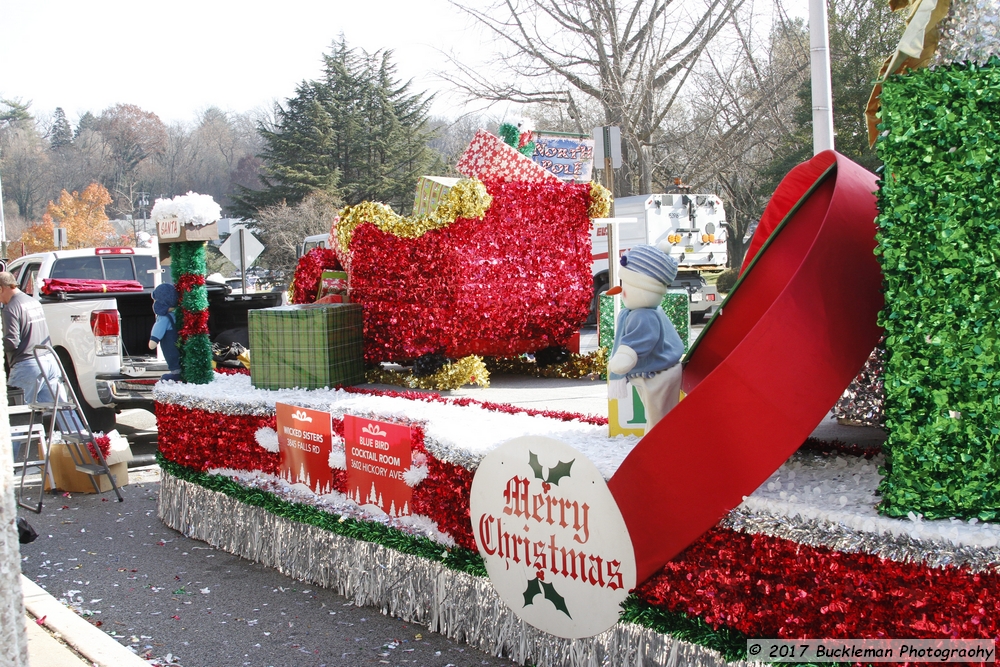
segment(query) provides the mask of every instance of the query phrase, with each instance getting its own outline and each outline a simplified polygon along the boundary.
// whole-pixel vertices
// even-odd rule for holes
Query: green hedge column
[[[882,92],[882,123],[877,152],[886,164],[879,198],[878,249],[885,276],[886,307],[880,318],[886,334],[885,388],[886,474],[881,485],[882,512],[898,517],[914,511],[930,518],[957,517],[993,520],[1000,514],[1000,360],[1000,141],[1000,62],[994,57],[987,66],[946,65],[890,78]]]
[[[205,242],[201,241],[176,242],[170,246],[172,276],[178,293],[179,313],[176,324],[178,332],[182,381],[195,384],[207,384],[212,381],[214,373],[212,366],[212,351],[208,327],[208,302],[205,284],[206,267],[205,252]]]

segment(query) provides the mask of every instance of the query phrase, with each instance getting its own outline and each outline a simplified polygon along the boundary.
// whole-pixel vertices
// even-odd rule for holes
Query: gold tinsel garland
[[[469,384],[476,384],[484,388],[489,387],[489,372],[481,357],[470,355],[454,362],[448,363],[435,373],[429,376],[417,377],[408,372],[385,369],[380,367],[366,372],[366,382],[376,384],[386,384],[414,389],[443,390],[453,390]]]
[[[611,213],[612,194],[608,189],[596,182],[591,182],[590,199],[588,214],[590,218],[606,218]]]
[[[381,231],[403,238],[417,238],[432,230],[447,227],[459,218],[481,219],[492,202],[492,197],[488,193],[484,184],[476,179],[463,179],[454,185],[430,215],[404,217],[397,214],[387,205],[375,202],[363,202],[355,206],[347,207],[340,212],[340,218],[336,226],[336,237],[341,250],[347,254],[355,228],[366,222],[373,224]]]
[[[606,372],[607,362],[607,351],[603,348],[599,348],[585,355],[575,354],[566,362],[540,367],[533,361],[524,356],[513,358],[489,358],[486,362],[486,366],[490,373],[509,375],[524,375],[545,378],[555,378],[578,379],[590,377],[596,379]]]

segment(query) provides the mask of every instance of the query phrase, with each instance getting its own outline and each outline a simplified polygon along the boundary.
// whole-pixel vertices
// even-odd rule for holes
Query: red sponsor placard
[[[276,402],[277,429],[280,452],[280,476],[290,483],[303,483],[318,494],[326,494],[333,491],[333,476],[329,461],[332,444],[332,417],[331,413]]]
[[[348,495],[360,505],[375,505],[391,516],[411,515],[412,488],[405,483],[403,475],[411,466],[411,434],[408,426],[377,421],[346,415],[344,419]]]

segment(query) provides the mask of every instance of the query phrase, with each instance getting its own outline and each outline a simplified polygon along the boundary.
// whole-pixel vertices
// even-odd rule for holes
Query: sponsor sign
[[[412,488],[404,482],[404,474],[411,466],[411,434],[408,426],[365,419],[345,414],[344,423],[345,448],[347,472],[347,494],[360,505],[374,507],[392,516],[402,516],[411,514]]]
[[[567,638],[580,638],[596,635],[617,623],[621,603],[636,583],[635,561],[630,536],[617,505],[599,471],[586,457],[565,443],[550,438],[527,436],[509,441],[485,456],[474,477],[470,500],[472,526],[479,551],[484,558],[490,579],[501,598],[522,620],[550,634]]]
[[[332,445],[332,415],[327,412],[319,411],[276,402],[277,429],[280,457],[279,475],[291,484],[302,483],[318,494],[326,494],[333,491],[333,474],[329,461]]]
[[[533,161],[562,180],[585,182],[591,180],[594,152],[594,139],[585,136],[548,134],[536,131],[533,135],[535,143],[535,150],[531,157]]]

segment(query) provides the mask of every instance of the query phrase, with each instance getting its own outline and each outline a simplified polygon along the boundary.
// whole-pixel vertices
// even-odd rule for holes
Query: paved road
[[[156,516],[157,469],[134,469],[124,504],[93,494],[46,495],[42,515],[26,514],[40,535],[34,543],[22,547],[22,571],[56,597],[72,601],[77,610],[89,611],[92,622],[141,654],[185,667],[411,665],[435,667],[515,664],[449,640],[420,626],[387,617],[372,608],[359,608],[330,591],[305,584],[183,536],[163,525]]]

